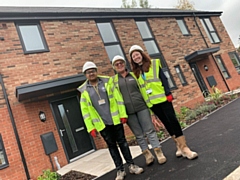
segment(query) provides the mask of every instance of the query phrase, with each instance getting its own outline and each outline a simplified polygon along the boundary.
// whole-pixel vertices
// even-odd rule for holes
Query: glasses
[[[114,66],[116,67],[120,65],[123,65],[125,63],[123,62],[117,62],[119,63],[115,63]]]
[[[92,74],[96,73],[96,70],[92,70],[90,71],[86,71],[85,73],[89,75]]]

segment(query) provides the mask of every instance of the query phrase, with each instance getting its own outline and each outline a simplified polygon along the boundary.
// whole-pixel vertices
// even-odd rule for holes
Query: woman
[[[121,56],[118,55],[113,58],[112,63],[113,67],[117,73],[113,78],[115,88],[119,90],[122,95],[128,116],[127,124],[130,128],[135,136],[138,143],[145,157],[147,166],[148,165],[154,162],[154,157],[148,148],[148,144],[145,138],[145,134],[146,134],[151,145],[157,157],[159,165],[166,162],[166,157],[164,156],[160,147],[159,141],[153,125],[151,119],[150,111],[145,102],[142,96],[136,79],[133,73],[130,73],[126,68],[126,63],[125,59]]]
[[[149,56],[145,53],[141,47],[137,45],[134,45],[130,48],[129,53],[131,58],[131,62],[134,74],[136,76],[141,87],[141,92],[148,106],[158,117],[161,120],[168,132],[176,143],[177,149],[176,155],[177,157],[181,156],[186,157],[189,159],[195,159],[199,155],[195,152],[191,151],[187,145],[186,146],[186,141],[184,136],[182,130],[175,113],[172,103],[173,97],[169,88],[167,80],[161,68],[161,64],[159,59],[155,59],[151,60]]]

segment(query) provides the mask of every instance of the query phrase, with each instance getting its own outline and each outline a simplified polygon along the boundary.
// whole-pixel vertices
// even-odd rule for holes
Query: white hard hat
[[[122,57],[123,56],[117,55],[113,57],[112,61],[112,65],[114,65],[114,64],[117,60],[121,60],[125,62],[126,64],[126,60]]]
[[[91,62],[92,61],[87,61],[83,66],[82,72],[85,73],[86,70],[94,68],[97,69],[97,65],[96,67],[95,63]]]
[[[131,47],[129,51],[130,57],[132,53],[132,52],[136,50],[139,51],[143,52],[143,49],[138,45],[135,45],[131,46]]]

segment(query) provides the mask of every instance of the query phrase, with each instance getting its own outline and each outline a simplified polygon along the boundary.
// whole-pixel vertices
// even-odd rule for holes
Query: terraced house
[[[113,56],[118,54],[130,60],[128,53],[130,47],[134,44],[140,45],[153,58],[160,58],[164,72],[167,77],[175,99],[174,106],[178,109],[182,106],[192,107],[196,104],[204,101],[204,97],[211,91],[211,87],[215,86],[224,92],[231,91],[240,87],[240,61],[228,34],[220,18],[223,12],[199,11],[168,9],[132,9],[98,8],[18,7],[0,7],[0,80],[1,84],[0,99],[0,180],[17,180],[36,179],[44,169],[57,169],[54,159],[56,157],[61,167],[83,156],[106,146],[101,138],[92,139],[86,131],[79,106],[79,95],[76,89],[85,81],[85,77],[82,73],[82,66],[87,61],[92,61],[97,64],[99,73],[105,75],[115,75],[110,62]],[[132,134],[126,126],[126,134]]]

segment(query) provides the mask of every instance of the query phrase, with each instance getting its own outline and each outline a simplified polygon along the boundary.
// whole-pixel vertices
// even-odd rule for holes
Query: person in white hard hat
[[[129,54],[131,58],[131,63],[135,76],[136,76],[141,87],[141,92],[148,106],[153,112],[162,122],[176,144],[177,148],[176,156],[179,157],[181,156],[186,157],[189,159],[194,159],[198,157],[197,153],[190,150],[186,143],[185,137],[183,134],[181,127],[177,118],[172,104],[173,98],[168,83],[167,79],[162,71],[160,59],[151,59],[143,50],[139,45],[132,45],[129,51]]]
[[[144,134],[146,134],[149,141],[153,149],[160,165],[166,162],[166,158],[163,153],[154,127],[152,121],[150,111],[144,100],[140,91],[140,87],[134,74],[126,69],[126,62],[124,58],[120,55],[116,55],[112,60],[113,67],[117,73],[113,78],[115,88],[120,92],[123,98],[126,109],[128,116],[127,124],[130,128],[135,136],[138,143],[146,160],[146,164],[149,165],[154,162],[154,157],[148,147],[148,144]]]
[[[85,123],[88,131],[92,137],[96,137],[98,131],[105,141],[108,147],[111,156],[115,164],[117,171],[117,175],[116,180],[122,180],[126,174],[117,144],[118,144],[126,162],[129,168],[129,172],[135,174],[139,174],[143,172],[142,168],[134,164],[130,151],[128,144],[125,137],[123,124],[127,121],[127,116],[123,102],[123,100],[119,93],[113,88],[113,81],[111,77],[107,76],[101,76],[97,74],[97,66],[92,62],[86,62],[83,67],[82,71],[85,75],[87,79],[78,89],[81,94],[80,102],[80,106]]]

